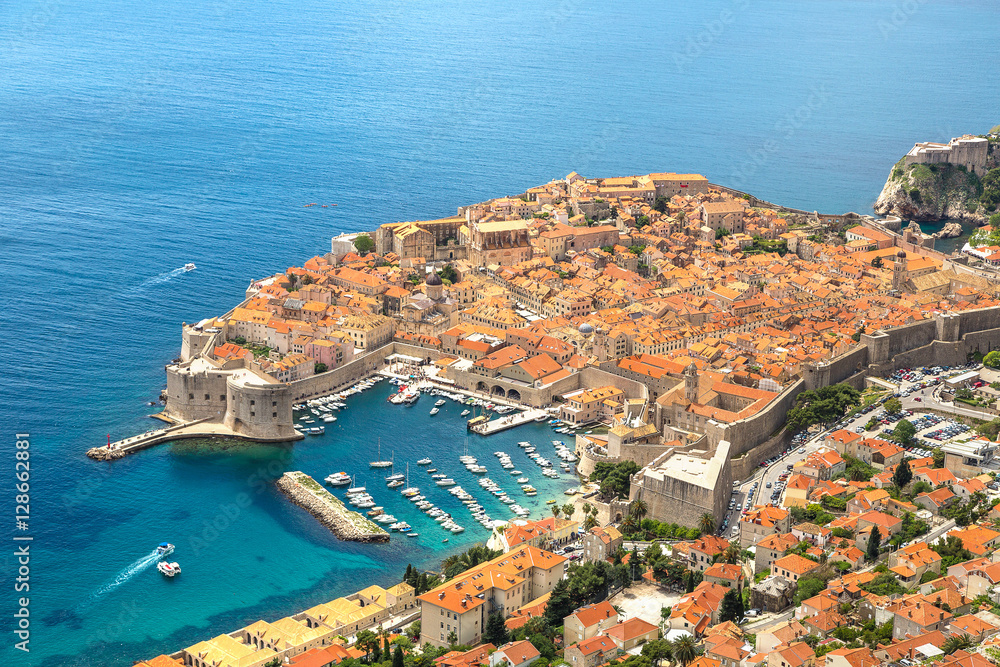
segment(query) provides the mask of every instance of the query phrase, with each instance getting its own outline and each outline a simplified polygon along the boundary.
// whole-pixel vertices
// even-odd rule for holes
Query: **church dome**
[[[579,333],[586,335],[592,334],[594,331],[593,327],[588,323],[585,322],[580,325],[578,329]]]
[[[437,285],[443,285],[442,281],[440,277],[437,273],[432,271],[430,275],[426,279],[426,285],[430,286]]]
[[[906,258],[906,252],[902,249],[901,249],[897,252],[896,256],[899,258]]]

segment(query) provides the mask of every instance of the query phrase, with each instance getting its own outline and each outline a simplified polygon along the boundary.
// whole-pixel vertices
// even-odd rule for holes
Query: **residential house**
[[[592,638],[620,621],[618,613],[610,603],[606,600],[599,603],[588,605],[578,609],[564,619],[563,641],[565,646]]]
[[[541,656],[540,652],[527,640],[522,640],[505,644],[489,655],[489,663],[490,667],[528,667]]]

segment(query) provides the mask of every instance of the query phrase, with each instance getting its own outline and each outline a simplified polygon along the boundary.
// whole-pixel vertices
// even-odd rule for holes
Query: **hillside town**
[[[168,371],[165,417],[181,421],[221,419],[237,436],[276,438],[292,429],[292,403],[337,390],[401,358],[422,382],[547,412],[573,431],[581,490],[571,503],[552,506],[552,517],[497,522],[485,543],[442,563],[439,571],[408,571],[390,588],[374,586],[273,622],[262,621],[138,665],[216,667],[379,665],[386,667],[601,667],[915,667],[983,667],[1000,662],[1000,485],[996,480],[1000,400],[1000,302],[995,284],[959,256],[942,255],[917,229],[854,214],[831,215],[786,209],[716,185],[697,174],[657,173],[619,178],[586,178],[574,172],[523,193],[466,206],[449,218],[381,224],[375,231],[333,237],[331,251],[249,285],[243,302],[226,314],[184,327],[184,349]],[[260,385],[275,393],[271,409],[241,404],[243,387]]]

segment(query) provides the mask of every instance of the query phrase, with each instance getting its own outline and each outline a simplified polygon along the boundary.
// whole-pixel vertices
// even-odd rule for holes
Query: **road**
[[[989,421],[998,416],[989,412],[955,404],[950,402],[943,402],[934,396],[930,395],[924,396],[924,392],[929,392],[932,390],[928,389],[920,393],[921,401],[914,401],[914,395],[900,399],[904,408],[909,410],[932,409],[947,413]]]

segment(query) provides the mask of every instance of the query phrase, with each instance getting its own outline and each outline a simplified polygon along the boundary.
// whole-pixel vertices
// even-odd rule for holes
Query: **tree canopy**
[[[804,391],[797,396],[795,405],[788,413],[788,424],[794,428],[804,428],[819,423],[835,421],[844,415],[849,408],[859,404],[860,394],[856,389],[845,384],[836,384],[817,389]]]
[[[375,244],[368,234],[362,233],[355,238],[354,245],[359,254],[365,255],[373,250],[375,246]]]

